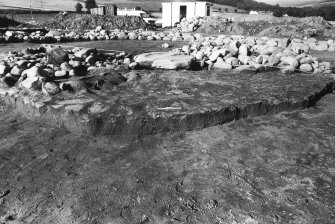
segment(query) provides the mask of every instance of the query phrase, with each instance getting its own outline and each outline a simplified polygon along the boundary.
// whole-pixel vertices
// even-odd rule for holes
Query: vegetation
[[[0,27],[16,26],[20,24],[19,23],[13,20],[8,18],[5,16],[0,16]]]
[[[82,9],[83,7],[81,3],[77,3],[75,6],[76,12],[82,12]]]
[[[92,7],[93,8],[97,7],[97,5],[95,1],[96,0],[86,0],[85,4],[85,8],[87,9],[88,13]]]
[[[281,16],[285,14],[295,17],[318,16],[320,16],[327,20],[332,21],[330,20],[335,20],[335,6],[325,6],[317,8],[307,7],[303,8],[291,7],[281,7],[278,5],[271,5],[264,3],[258,2],[254,0],[207,0],[210,2],[218,4],[227,5],[239,8],[239,9],[243,9],[247,11],[253,10],[260,11],[270,11],[274,12],[277,16]]]

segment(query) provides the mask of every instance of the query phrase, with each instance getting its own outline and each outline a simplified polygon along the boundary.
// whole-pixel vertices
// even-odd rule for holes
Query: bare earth
[[[335,93],[324,95],[314,106],[307,109],[298,106],[293,111],[272,115],[249,117],[228,123],[198,130],[171,133],[169,132],[146,135],[97,136],[77,135],[64,129],[49,125],[41,120],[28,120],[26,114],[0,103],[0,224],[42,223],[55,224],[63,223],[130,224],[162,224],[187,223],[191,224],[227,223],[231,224],[282,223],[324,224],[335,223],[335,150]],[[265,74],[255,74],[250,80],[261,80],[252,82],[246,79],[245,86],[252,86],[254,90],[261,89],[265,91],[248,94],[249,88],[243,88],[243,75],[236,74],[240,89],[236,89],[231,93],[252,98],[257,95],[265,95],[275,99],[272,94],[279,94],[279,100],[298,95],[300,100],[306,98],[316,101],[311,95],[321,91],[329,81],[323,77],[303,78],[293,75],[282,79],[278,77],[271,79],[276,84],[267,83],[271,88],[262,85]],[[188,75],[195,80],[201,80],[197,75],[202,74],[201,79],[208,78],[205,71],[199,72],[186,71],[179,74]],[[197,100],[226,91],[213,88],[208,91],[203,91]],[[233,84],[233,75],[227,75],[219,78]],[[183,90],[190,92],[194,89],[186,86]],[[258,107],[253,107],[248,112],[253,114]],[[157,78],[170,76],[162,73]],[[274,84],[280,85],[281,80],[286,80],[278,87]],[[227,94],[227,98],[234,96]]]

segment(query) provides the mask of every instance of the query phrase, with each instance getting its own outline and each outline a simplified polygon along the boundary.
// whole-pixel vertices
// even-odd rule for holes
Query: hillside
[[[331,0],[308,0],[308,1],[300,3],[295,4],[294,6],[299,7],[322,7],[331,6],[335,6],[335,1]]]

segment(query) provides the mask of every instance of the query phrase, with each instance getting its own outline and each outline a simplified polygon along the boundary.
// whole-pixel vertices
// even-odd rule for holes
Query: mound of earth
[[[206,18],[192,19],[191,23],[187,21],[182,22],[180,26],[182,29],[187,28],[192,28],[194,32],[197,28],[197,32],[206,33],[222,33],[232,35],[249,35],[256,36],[279,37],[299,38],[308,37],[317,37],[321,39],[328,38],[335,38],[335,28],[328,22],[321,17],[316,17],[296,18],[292,17],[282,18],[274,18],[273,20],[265,21],[242,21],[234,22],[223,17],[204,17]]]
[[[63,30],[68,29],[77,31],[82,30],[95,29],[98,25],[105,29],[126,29],[131,30],[138,29],[146,27],[146,23],[141,17],[131,16],[108,16],[90,15],[86,14],[80,15],[67,14],[67,15],[58,14],[50,21],[46,22],[43,26],[53,29],[61,29]]]

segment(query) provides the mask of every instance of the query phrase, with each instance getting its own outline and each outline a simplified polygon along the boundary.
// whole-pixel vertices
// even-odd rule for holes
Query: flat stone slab
[[[63,92],[55,96],[44,95],[40,93],[23,91],[17,88],[1,89],[0,93],[3,100],[19,109],[23,114],[45,120],[50,123],[65,127],[74,132],[81,134],[94,134],[110,135],[133,134],[140,135],[161,132],[171,132],[193,130],[221,124],[246,117],[271,114],[305,108],[313,105],[324,95],[333,91],[334,85],[329,79],[321,76],[297,74],[291,75],[283,75],[277,71],[269,71],[260,73],[250,72],[236,73],[238,72],[202,71],[197,72],[185,71],[134,71],[126,75],[129,81],[116,86],[99,90],[89,89],[89,91],[83,90],[76,93]],[[86,82],[90,79],[85,77]]]
[[[171,52],[151,52],[149,53],[144,53],[136,56],[135,58],[135,62],[140,66],[144,68],[154,68],[170,70],[183,69],[189,69],[191,65],[194,60],[194,57],[189,55],[178,54]]]

